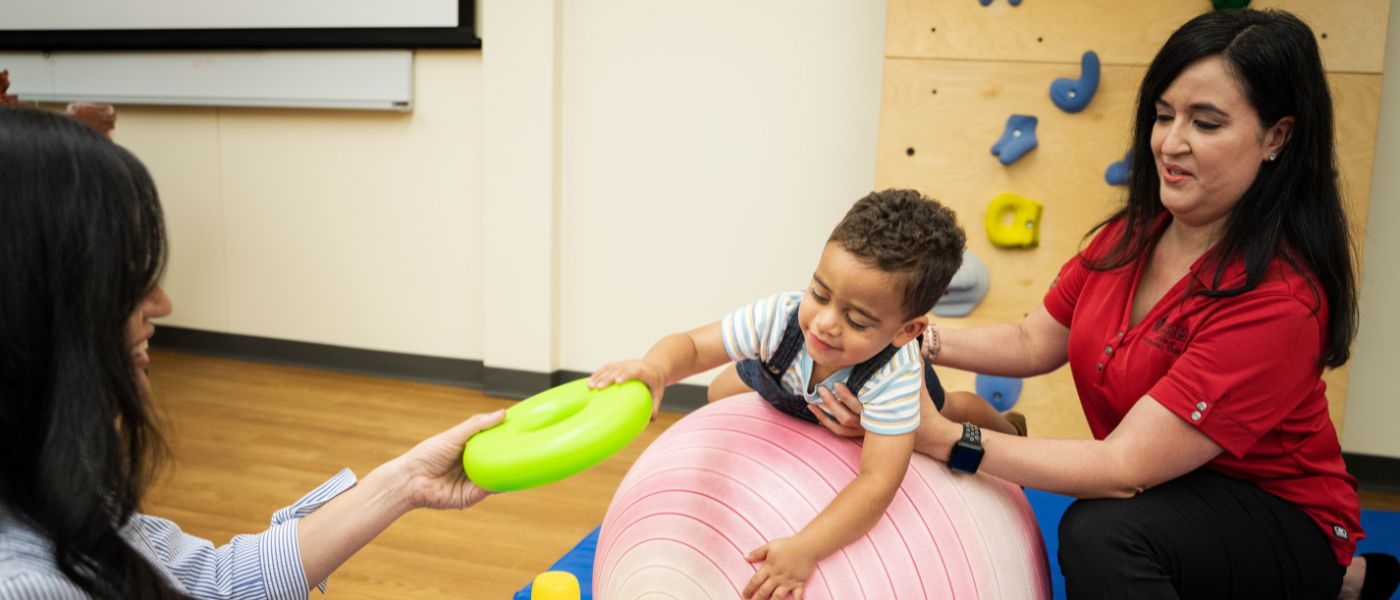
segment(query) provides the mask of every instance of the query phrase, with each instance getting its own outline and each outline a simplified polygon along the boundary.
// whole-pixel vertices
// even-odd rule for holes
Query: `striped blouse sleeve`
[[[348,469],[342,469],[339,473],[291,505],[278,510],[271,518],[271,527],[261,533],[237,535],[225,545],[216,548],[210,541],[184,533],[174,522],[149,515],[135,515],[130,526],[135,527],[163,568],[196,598],[245,599],[305,599],[310,591],[301,561],[297,535],[297,521],[357,483],[356,476]],[[316,588],[324,592],[327,584],[323,579]]]
[[[917,350],[917,342],[911,342],[900,349],[888,364],[866,383],[858,396],[862,403],[861,422],[863,428],[869,432],[885,435],[899,435],[916,430],[920,421],[919,402],[923,371],[923,362]]]
[[[90,600],[90,596],[72,583],[55,569],[47,572],[32,572],[9,576],[0,576],[0,600],[23,600],[41,598],[48,600]]]
[[[765,360],[771,357],[780,341],[789,318],[795,310],[804,292],[781,292],[745,306],[726,316],[721,322],[723,343],[726,354],[734,361],[756,358]]]

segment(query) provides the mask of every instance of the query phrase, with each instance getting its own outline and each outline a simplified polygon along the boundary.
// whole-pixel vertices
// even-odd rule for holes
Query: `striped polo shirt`
[[[355,475],[346,468],[293,504],[274,513],[269,529],[257,534],[239,535],[217,549],[209,540],[186,534],[172,521],[138,513],[133,515],[121,532],[122,537],[177,589],[197,598],[258,599],[306,599],[310,590],[301,561],[297,535],[297,521],[356,483]],[[31,599],[85,600],[90,597],[65,577],[54,562],[53,545],[48,539],[0,505],[0,600]],[[324,592],[326,584],[323,580],[316,588]]]
[[[914,431],[919,423],[919,402],[923,363],[918,351],[918,341],[914,340],[905,345],[856,392],[862,404],[861,423],[865,430],[882,435],[897,435]],[[734,361],[749,359],[769,360],[777,349],[789,320],[797,318],[798,304],[805,294],[802,290],[772,295],[739,309],[722,320],[722,336],[726,353]],[[780,380],[784,390],[803,397],[811,404],[821,403],[821,399],[814,385],[808,393],[813,370],[813,360],[804,345]],[[845,367],[819,382],[819,386],[833,389],[834,384],[847,381],[853,368]]]

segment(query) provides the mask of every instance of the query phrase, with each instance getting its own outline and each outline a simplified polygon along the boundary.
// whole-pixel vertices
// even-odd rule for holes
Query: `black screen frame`
[[[458,27],[381,28],[193,29],[77,30],[0,30],[0,50],[17,51],[161,50],[371,49],[406,48],[481,48],[481,41],[475,30],[475,0],[458,0]]]

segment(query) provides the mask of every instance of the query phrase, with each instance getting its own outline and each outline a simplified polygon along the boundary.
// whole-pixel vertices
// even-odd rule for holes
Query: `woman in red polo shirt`
[[[1126,206],[1102,224],[1085,250],[1066,264],[1039,308],[1020,323],[965,330],[930,330],[925,351],[942,365],[983,373],[1022,377],[1043,374],[1069,363],[1094,440],[1061,440],[1007,436],[924,414],[919,435],[919,450],[963,470],[981,469],[1012,482],[1078,497],[1061,521],[1059,557],[1071,598],[1315,598],[1356,597],[1366,573],[1363,560],[1343,579],[1361,536],[1356,482],[1346,471],[1329,413],[1321,371],[1346,363],[1357,320],[1351,241],[1337,183],[1331,100],[1312,30],[1284,12],[1238,10],[1206,13],[1179,28],[1155,57],[1141,85],[1135,122],[1131,186]],[[1395,579],[1393,557],[1373,557],[1366,594],[1389,594]],[[851,396],[825,402],[835,421],[813,410],[834,432],[849,432]]]

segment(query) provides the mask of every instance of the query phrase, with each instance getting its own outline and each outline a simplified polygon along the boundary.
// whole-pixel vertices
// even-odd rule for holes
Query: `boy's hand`
[[[763,562],[758,571],[750,580],[743,591],[742,596],[745,600],[778,600],[788,598],[799,600],[803,597],[803,587],[810,576],[818,559],[805,551],[802,544],[792,537],[774,540],[749,553],[745,558],[750,562]]]
[[[651,393],[653,404],[653,420],[658,411],[664,391],[666,381],[665,376],[657,366],[642,360],[626,360],[607,364],[595,371],[589,378],[588,386],[593,389],[601,389],[635,379],[647,385]]]

